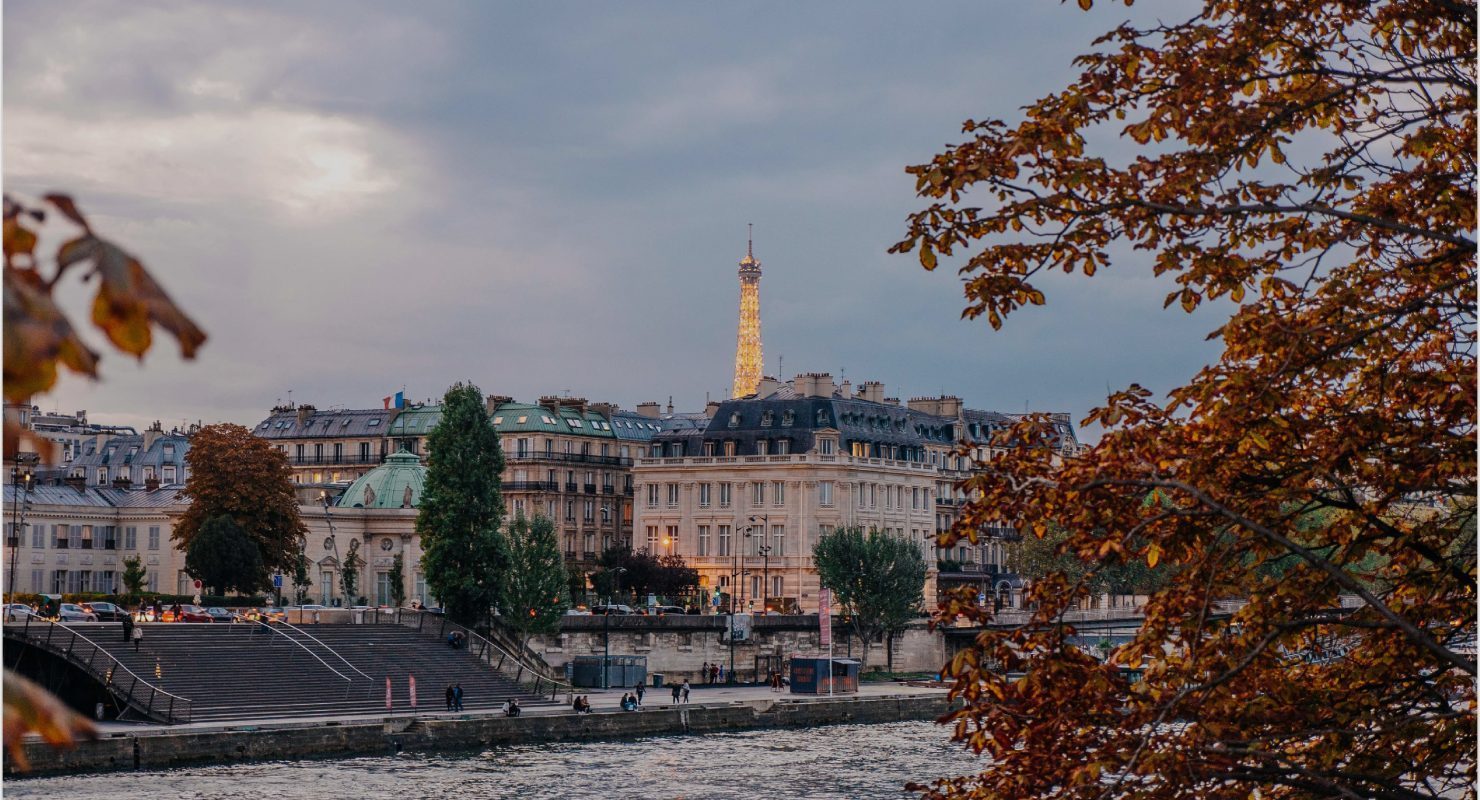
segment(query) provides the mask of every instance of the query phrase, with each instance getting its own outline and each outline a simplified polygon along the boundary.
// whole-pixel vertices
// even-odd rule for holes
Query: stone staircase
[[[552,704],[550,697],[536,697],[465,650],[454,650],[431,634],[395,625],[333,625],[273,626],[271,630],[257,624],[162,623],[144,625],[144,638],[139,651],[122,641],[120,625],[80,624],[74,626],[140,676],[163,690],[191,700],[191,722],[386,713],[386,677],[392,680],[392,712],[410,712],[409,677],[417,681],[417,711],[445,711],[445,688],[452,683],[464,687],[464,710],[494,709],[512,697],[525,707]]]

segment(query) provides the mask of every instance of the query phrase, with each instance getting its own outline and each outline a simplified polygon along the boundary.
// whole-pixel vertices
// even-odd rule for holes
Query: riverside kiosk
[[[794,694],[833,694],[854,693],[858,692],[858,681],[861,662],[852,659],[838,658],[792,656],[791,663],[790,690]]]

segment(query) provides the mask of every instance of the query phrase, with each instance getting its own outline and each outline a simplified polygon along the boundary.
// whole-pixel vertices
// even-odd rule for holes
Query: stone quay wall
[[[565,616],[558,634],[533,636],[528,646],[557,671],[576,656],[627,655],[646,656],[648,673],[661,673],[669,680],[702,683],[701,668],[706,663],[720,662],[730,672],[730,643],[724,638],[728,618],[722,615],[610,616]],[[751,638],[734,644],[734,665],[739,681],[756,680],[757,663],[763,679],[768,657],[777,665],[794,654],[810,656],[823,655],[817,615],[754,616]],[[893,639],[893,666],[895,672],[937,673],[950,658],[945,638],[921,620]],[[833,624],[833,655],[863,660],[864,644],[845,623]],[[867,669],[884,669],[889,660],[884,642],[869,643],[866,662]]]
[[[67,750],[56,750],[33,738],[24,745],[31,772],[16,773],[7,755],[5,772],[8,779],[51,774],[176,767],[237,762],[383,754],[404,751],[468,750],[536,742],[581,741],[665,735],[678,735],[765,728],[802,727],[850,723],[876,723],[934,719],[944,714],[950,706],[944,693],[826,698],[780,698],[715,704],[657,707],[638,712],[532,714],[515,718],[492,716],[456,718],[388,718],[383,720],[226,727],[217,729],[163,730],[117,734]]]

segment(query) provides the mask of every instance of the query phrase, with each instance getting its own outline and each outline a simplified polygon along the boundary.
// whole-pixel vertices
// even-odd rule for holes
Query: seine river
[[[260,800],[329,800],[346,797],[411,799],[566,798],[907,798],[904,783],[976,772],[983,762],[948,740],[948,729],[926,721],[649,738],[614,742],[545,744],[497,748],[477,753],[400,754],[395,756],[275,762],[169,770],[95,774],[83,776],[6,780],[5,798],[45,798],[49,800],[212,800],[216,798],[256,798]]]

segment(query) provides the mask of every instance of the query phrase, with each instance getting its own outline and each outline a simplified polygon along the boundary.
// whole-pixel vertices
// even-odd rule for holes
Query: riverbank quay
[[[543,742],[589,741],[680,734],[694,735],[765,728],[795,728],[838,724],[933,720],[949,710],[945,689],[938,687],[889,683],[864,685],[858,694],[829,697],[774,692],[766,687],[693,687],[690,704],[674,704],[665,688],[648,690],[643,710],[629,713],[618,709],[623,690],[591,691],[592,714],[578,714],[567,707],[531,709],[519,717],[434,711],[412,714],[238,722],[228,725],[206,723],[169,726],[107,723],[100,726],[101,738],[67,750],[54,750],[32,735],[24,744],[31,771],[15,772],[7,755],[4,774],[9,781],[34,776],[260,761],[376,755],[400,752],[462,750]],[[436,709],[442,698],[428,698]]]

